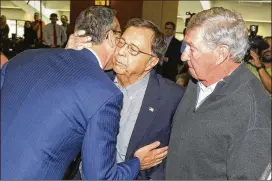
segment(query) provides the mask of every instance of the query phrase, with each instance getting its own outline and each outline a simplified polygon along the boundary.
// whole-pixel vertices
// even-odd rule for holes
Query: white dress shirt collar
[[[87,49],[90,51],[94,54],[98,61],[101,68],[102,69],[103,69],[101,60],[100,59],[94,50],[90,49]]]

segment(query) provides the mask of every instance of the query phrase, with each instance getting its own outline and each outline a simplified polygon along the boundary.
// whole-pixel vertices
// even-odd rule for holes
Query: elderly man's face
[[[205,43],[205,41],[202,41],[202,34],[199,28],[195,28],[187,32],[186,37],[185,35],[186,46],[185,50],[180,58],[184,61],[188,61],[189,70],[192,76],[196,79],[200,81],[205,81],[209,74],[216,66],[216,57],[213,53],[213,51],[207,49]]]
[[[140,53],[136,55],[132,55],[131,53],[137,46],[139,50],[149,54],[152,54],[152,50],[151,50],[153,31],[150,30],[145,28],[133,27],[129,27],[124,33],[122,36],[123,40],[125,40],[126,44],[122,47],[121,48],[117,47],[113,61],[113,67],[114,71],[118,74],[124,74],[128,77],[132,76],[136,76],[140,77],[142,75],[147,71],[149,71],[148,67],[150,67],[150,60],[155,57],[142,53]]]

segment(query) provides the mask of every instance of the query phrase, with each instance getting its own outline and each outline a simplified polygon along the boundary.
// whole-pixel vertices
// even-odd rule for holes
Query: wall
[[[2,14],[4,15],[8,18],[6,19],[11,19],[24,20],[24,21],[28,20],[33,21],[33,15],[36,10],[31,7],[32,6],[27,6],[26,3],[22,3],[24,4],[24,7],[17,6],[20,5],[17,1],[16,3],[18,3],[17,5],[10,1],[4,1],[2,2],[1,3],[1,16]],[[48,1],[43,3],[47,6],[45,6],[49,11],[55,9],[61,17],[61,15],[66,15],[70,20],[70,1],[60,1],[62,2],[56,1]],[[43,20],[44,20],[46,24],[50,22],[48,18],[45,18],[43,15]],[[62,24],[60,23],[62,22],[58,21],[59,24]],[[29,9],[25,9],[26,6]],[[45,10],[44,8],[43,11]]]
[[[112,0],[111,3],[111,7],[115,9],[117,12],[117,16],[119,20],[122,29],[123,28],[124,28],[128,20],[135,17],[140,18],[141,18],[142,14],[142,5],[143,1],[139,0],[135,1],[118,1]],[[74,26],[75,21],[81,11],[92,5],[94,5],[94,0],[88,0],[90,1],[83,0],[77,1],[79,0],[71,0],[71,9],[70,14],[71,20],[71,24]]]
[[[164,30],[164,26],[165,22],[170,21],[177,22],[178,3],[178,1],[166,1],[158,0],[156,1],[144,1],[143,4],[143,10],[142,17],[145,19],[151,20],[152,21],[158,25],[161,29],[162,30]]]
[[[22,20],[26,21],[24,20],[28,20],[32,21],[33,19],[33,15],[25,12],[26,11],[24,11],[20,9],[1,9],[1,15],[4,15],[8,18],[6,19],[13,19]]]
[[[162,14],[163,16],[162,12],[163,2],[159,0],[155,1],[144,1],[143,3],[142,18],[147,19],[153,22],[159,26],[161,29],[162,27]]]
[[[70,3],[70,24],[74,27],[76,19],[80,13],[82,11],[92,5],[94,5],[94,1],[92,0],[71,0]]]
[[[250,3],[233,1],[213,1],[212,6],[222,7],[234,10],[240,13],[243,17],[243,18],[246,22],[248,29],[250,25],[259,25],[259,30],[258,34],[264,36],[271,36],[271,3]]]
[[[258,28],[258,35],[260,35],[264,37],[269,36],[271,36],[272,35],[271,32],[272,34],[271,29],[271,23],[265,23],[257,22],[253,22],[247,21],[246,24],[247,28],[249,28],[251,24],[252,25],[256,25],[260,26]]]
[[[183,34],[182,34],[185,27],[185,20],[182,18],[177,18],[177,23],[176,24],[177,28],[176,29],[176,33],[175,37],[180,40],[183,40],[184,36]]]
[[[189,15],[186,15],[186,12],[195,13],[197,13],[203,10],[203,8],[200,2],[201,1],[179,1],[178,6],[178,13],[176,33],[176,38],[180,40],[184,40],[182,39],[184,38],[183,31],[185,27],[185,19],[189,17]]]
[[[121,27],[122,31],[123,30],[128,20],[132,18],[140,18],[142,17],[143,1],[141,0],[134,1],[130,0],[125,1],[111,0],[111,7],[114,8],[117,12],[117,16],[119,20]]]

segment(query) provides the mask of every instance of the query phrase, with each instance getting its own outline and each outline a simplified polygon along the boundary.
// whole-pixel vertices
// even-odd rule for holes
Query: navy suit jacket
[[[178,66],[179,64],[182,65],[180,48],[181,48],[181,41],[180,41],[174,37],[173,37],[171,41],[165,54],[165,57],[168,57],[168,61],[167,62],[163,62],[162,66],[159,64],[157,64],[156,68],[157,72],[161,73],[162,75],[162,76],[175,82],[176,81],[176,77],[178,73]]]
[[[156,141],[160,141],[161,143],[160,147],[167,146],[169,142],[171,127],[173,116],[182,97],[184,93],[184,89],[177,84],[165,78],[158,74],[153,70],[150,75],[149,81],[146,90],[140,111],[135,124],[130,140],[126,155],[126,160],[133,158],[134,152],[138,149],[142,147],[152,143]],[[164,162],[161,164],[148,170],[141,171],[137,177],[137,179],[144,180],[153,179],[164,180],[164,175],[165,159]],[[109,71],[108,76],[112,77],[112,73],[110,76]]]
[[[138,158],[134,158],[129,161],[124,163],[116,164],[116,143],[119,126],[120,112],[120,106],[122,102],[122,93],[112,82],[99,66],[98,61],[92,52],[85,49],[80,51],[60,49],[39,49],[26,51],[18,55],[9,61],[3,72],[5,76],[1,91],[1,179],[7,180],[24,179],[32,180],[39,179],[62,179],[63,176],[69,164],[82,148],[83,172],[84,179],[134,179],[138,174],[140,165]]]

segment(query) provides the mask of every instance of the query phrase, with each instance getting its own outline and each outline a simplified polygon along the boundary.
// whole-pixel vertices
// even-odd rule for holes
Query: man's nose
[[[185,61],[184,62],[189,60],[188,52],[188,48],[185,48],[185,49],[181,55],[180,59],[181,57],[181,61]]]
[[[119,55],[125,56],[123,55],[125,55],[127,50],[126,51],[127,47],[127,44],[124,45],[124,46],[120,48],[118,46],[118,50],[117,50]]]

